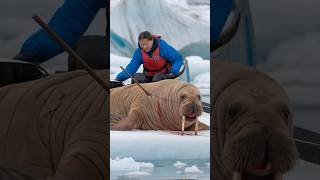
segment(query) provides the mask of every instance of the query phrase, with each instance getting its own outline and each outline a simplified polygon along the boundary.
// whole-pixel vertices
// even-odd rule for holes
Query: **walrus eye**
[[[288,107],[287,106],[283,106],[281,109],[281,114],[282,112],[284,119],[285,117],[285,119],[288,124],[290,113],[290,111]]]
[[[229,120],[232,120],[228,123],[232,124],[236,118],[237,118],[240,113],[242,109],[241,104],[237,103],[233,104],[232,104],[229,109],[227,113],[228,113],[227,115]]]
[[[187,97],[186,94],[182,94],[180,97],[181,100],[183,100]]]
[[[201,100],[201,98],[200,94],[197,94],[198,99]]]
[[[237,116],[240,111],[240,109],[238,108],[233,108],[229,110],[228,113],[229,118],[233,118]]]

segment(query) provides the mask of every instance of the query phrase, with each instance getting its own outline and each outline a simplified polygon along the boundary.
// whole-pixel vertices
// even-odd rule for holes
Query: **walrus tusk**
[[[184,115],[182,118],[182,136],[184,134],[185,120],[186,117]]]
[[[238,172],[234,172],[233,175],[233,179],[231,180],[241,180],[242,179],[241,175],[242,174]]]
[[[195,126],[195,135],[197,135],[198,129],[198,121],[200,120],[196,119]]]
[[[275,180],[283,180],[283,175],[281,173],[277,173],[276,175],[275,173]]]

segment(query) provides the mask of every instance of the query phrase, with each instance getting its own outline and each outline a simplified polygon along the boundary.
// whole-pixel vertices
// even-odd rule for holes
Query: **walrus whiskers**
[[[182,136],[184,134],[185,122],[185,118],[187,117],[183,116],[182,119],[182,134],[181,132]]]

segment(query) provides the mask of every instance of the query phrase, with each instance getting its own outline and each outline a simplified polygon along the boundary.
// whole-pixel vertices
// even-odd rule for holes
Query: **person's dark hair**
[[[144,31],[140,33],[138,37],[138,41],[142,40],[143,39],[147,39],[152,40],[153,38],[152,34],[148,31]]]

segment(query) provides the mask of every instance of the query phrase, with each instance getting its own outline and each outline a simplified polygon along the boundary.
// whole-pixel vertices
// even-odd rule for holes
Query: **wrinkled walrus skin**
[[[212,118],[211,155],[212,163],[211,168],[211,172],[213,179],[224,180],[281,180],[284,173],[288,172],[294,165],[298,157],[297,149],[293,137],[293,131],[292,114],[289,99],[283,88],[274,80],[265,74],[255,69],[240,64],[217,60],[212,60],[211,65],[211,79],[213,99],[211,99],[213,110]]]
[[[26,179],[57,180],[104,180],[109,178],[109,133],[108,129],[109,123],[107,119],[109,118],[109,100],[107,92],[99,86],[87,72],[81,71],[74,71],[74,72],[52,75],[46,77],[38,80],[7,86],[0,88],[0,173],[0,179],[15,179],[19,180]],[[107,82],[108,71],[97,71],[98,75]]]
[[[200,116],[203,111],[202,104],[201,105],[199,90],[194,85],[177,80],[169,79],[151,83],[140,84],[152,95],[149,96],[136,84],[129,85],[122,87],[111,89],[110,100],[110,126],[111,130],[130,130],[134,129],[149,130],[166,130],[181,131],[182,123],[182,116],[194,113],[196,117]],[[186,117],[185,129],[188,131],[193,131],[195,124],[195,118]],[[199,130],[205,130],[210,128],[206,124],[199,122]]]

